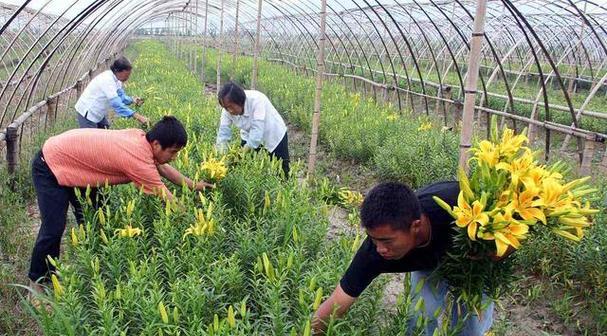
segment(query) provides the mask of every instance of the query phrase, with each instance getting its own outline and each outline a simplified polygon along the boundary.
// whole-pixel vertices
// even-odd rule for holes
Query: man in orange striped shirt
[[[187,134],[183,126],[175,117],[166,116],[146,133],[139,129],[110,130],[96,129],[74,129],[48,139],[32,162],[32,175],[42,222],[33,251],[29,274],[32,288],[39,290],[38,281],[48,281],[49,272],[54,270],[52,265],[47,265],[47,255],[58,259],[61,239],[65,229],[67,210],[70,202],[77,210],[80,206],[73,189],[92,187],[91,199],[95,200],[96,188],[101,186],[123,184],[131,182],[148,194],[154,194],[170,200],[174,197],[161,180],[161,175],[177,185],[186,184],[190,189],[201,190],[214,186],[203,181],[195,183],[168,164],[187,143]]]

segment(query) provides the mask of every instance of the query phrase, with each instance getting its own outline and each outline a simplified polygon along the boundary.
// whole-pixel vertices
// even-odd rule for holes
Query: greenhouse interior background
[[[313,335],[318,304],[329,298],[367,234],[361,224],[361,203],[377,184],[396,180],[418,190],[436,181],[471,181],[470,211],[477,211],[472,199],[489,208],[493,195],[510,178],[511,188],[495,197],[496,211],[478,210],[493,219],[501,200],[534,183],[540,188],[527,203],[547,214],[524,215],[522,194],[514,198],[514,222],[525,225],[525,234],[516,234],[513,226],[506,241],[517,250],[495,269],[467,258],[467,274],[479,273],[480,289],[496,303],[492,326],[484,335],[607,335],[607,29],[607,1],[541,0],[49,0],[22,1],[0,0],[0,335]],[[122,90],[143,102],[130,107],[150,121],[143,124],[110,112],[111,130],[134,128],[146,130],[167,115],[177,116],[187,131],[188,141],[171,165],[194,180],[214,184],[202,191],[172,186],[178,205],[148,197],[132,186],[103,188],[104,206],[84,205],[83,221],[68,214],[60,260],[53,260],[54,278],[35,299],[27,277],[31,253],[43,220],[37,199],[40,195],[32,180],[32,161],[47,139],[78,127],[76,104],[96,77],[107,71],[122,55],[132,63],[132,73]],[[220,89],[229,82],[264,93],[287,125],[291,171],[283,174],[278,163],[261,152],[238,154],[238,138],[225,154],[216,148],[222,110]],[[379,276],[342,318],[333,317],[327,327],[327,335],[424,335],[429,321],[416,318],[422,305],[415,295],[410,273],[390,273]],[[561,201],[576,209],[548,207],[549,183],[557,183]],[[467,335],[465,331],[440,319],[437,335]],[[519,140],[516,159],[505,159],[508,134]],[[499,229],[479,245],[496,247]],[[465,208],[459,200],[453,207],[454,219]],[[122,236],[125,228],[141,228],[128,239]],[[467,228],[488,225],[477,217]]]

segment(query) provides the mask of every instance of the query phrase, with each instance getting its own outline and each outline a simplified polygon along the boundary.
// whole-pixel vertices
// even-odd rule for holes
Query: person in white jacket
[[[119,57],[113,63],[109,70],[102,72],[91,80],[76,103],[75,108],[77,112],[77,119],[80,128],[102,128],[107,129],[111,126],[108,120],[108,111],[111,106],[119,116],[133,118],[144,124],[148,124],[149,120],[144,116],[127,107],[132,104],[139,106],[144,102],[140,97],[129,97],[125,92],[123,88],[123,83],[129,79],[132,69],[131,63],[124,57]]]
[[[216,143],[217,149],[224,150],[231,138],[231,124],[240,129],[241,143],[245,150],[259,150],[262,146],[273,156],[282,160],[282,168],[287,178],[289,173],[289,158],[287,128],[283,119],[265,94],[255,90],[245,90],[234,82],[228,82],[218,92],[219,103],[222,109]]]

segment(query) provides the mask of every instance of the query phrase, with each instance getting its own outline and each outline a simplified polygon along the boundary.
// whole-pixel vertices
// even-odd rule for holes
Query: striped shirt
[[[74,129],[50,138],[44,143],[42,150],[44,159],[57,179],[59,185],[69,187],[98,187],[106,184],[111,185],[124,184],[132,182],[139,188],[143,187],[144,192],[148,194],[161,194],[163,190],[170,197],[170,192],[163,183],[153,156],[152,148],[145,136],[145,132],[138,129],[110,130],[95,129]]]

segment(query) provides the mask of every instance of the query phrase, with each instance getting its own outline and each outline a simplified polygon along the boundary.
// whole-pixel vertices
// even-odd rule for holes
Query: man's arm
[[[328,299],[321,304],[314,315],[312,326],[314,335],[323,335],[329,322],[330,318],[333,313],[336,318],[339,318],[345,314],[356,300],[357,299],[345,293],[340,284],[339,283]]]
[[[116,112],[119,116],[127,118],[131,117],[137,120],[143,124],[148,124],[150,119],[133,110],[128,107],[124,104],[119,96],[117,96],[109,100],[111,106]]]
[[[201,181],[196,183],[173,167],[168,164],[163,164],[157,166],[159,172],[162,177],[166,178],[174,184],[180,186],[181,186],[185,183],[189,189],[199,191],[201,191],[207,188],[214,188],[216,185]]]
[[[134,99],[127,95],[123,88],[118,88],[117,93],[120,98],[125,105],[131,105],[134,101]]]

